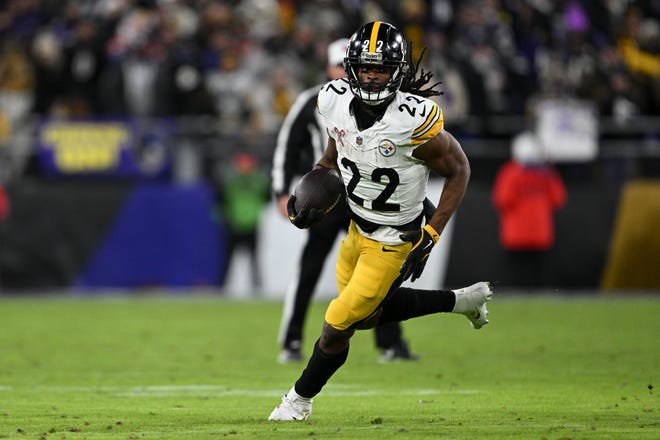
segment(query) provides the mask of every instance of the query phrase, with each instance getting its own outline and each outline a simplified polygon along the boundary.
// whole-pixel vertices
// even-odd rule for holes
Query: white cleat
[[[304,420],[308,419],[312,411],[312,399],[306,399],[299,396],[290,399],[286,393],[282,398],[281,402],[271,413],[268,419],[270,421],[281,421]]]
[[[452,312],[464,314],[470,320],[471,324],[474,329],[479,329],[488,323],[488,311],[486,307],[486,302],[491,300],[493,295],[489,282],[480,282],[464,288],[453,290],[456,296],[456,302]]]

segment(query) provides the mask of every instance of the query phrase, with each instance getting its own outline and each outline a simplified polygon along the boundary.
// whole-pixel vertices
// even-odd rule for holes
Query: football
[[[294,205],[297,213],[304,209],[314,208],[326,212],[330,211],[339,200],[343,191],[343,181],[336,170],[325,168],[315,168],[304,175],[295,186],[293,195],[296,197]]]

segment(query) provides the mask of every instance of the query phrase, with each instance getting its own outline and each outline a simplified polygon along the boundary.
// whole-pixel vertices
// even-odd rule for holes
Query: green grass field
[[[0,297],[0,439],[215,439],[227,437],[239,439],[372,439],[446,438],[451,439],[660,439],[660,410],[657,386],[660,382],[660,297],[605,297],[497,296],[489,305],[491,324],[476,332],[461,315],[435,315],[404,323],[411,347],[423,357],[419,362],[378,363],[372,332],[359,332],[354,338],[348,362],[315,400],[311,419],[303,422],[267,422],[269,413],[298,376],[303,365],[277,365],[277,338],[281,308],[280,302],[228,300],[208,295],[153,295],[86,297]],[[325,304],[315,303],[307,324],[307,354],[319,332]]]

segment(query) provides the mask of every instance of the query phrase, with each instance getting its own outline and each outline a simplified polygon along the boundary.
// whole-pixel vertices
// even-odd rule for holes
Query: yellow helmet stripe
[[[375,53],[376,51],[376,45],[378,37],[378,34],[381,22],[380,21],[376,21],[373,25],[371,34],[370,39],[369,49],[368,52]]]

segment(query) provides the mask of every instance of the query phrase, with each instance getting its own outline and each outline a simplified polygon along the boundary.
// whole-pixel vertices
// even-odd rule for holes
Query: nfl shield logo
[[[358,145],[362,145],[363,139],[361,136],[357,136],[359,137],[356,137],[356,144]]]

